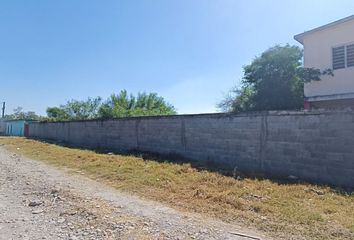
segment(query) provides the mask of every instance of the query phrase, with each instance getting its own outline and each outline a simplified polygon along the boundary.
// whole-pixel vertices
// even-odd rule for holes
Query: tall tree
[[[100,117],[105,118],[127,117],[130,116],[146,116],[163,115],[167,115],[176,114],[175,108],[170,104],[166,102],[163,98],[159,96],[155,93],[139,93],[136,98],[131,94],[129,96],[126,90],[122,90],[119,94],[112,94],[108,100],[102,105],[99,111]]]
[[[51,107],[47,108],[47,113],[49,120],[54,120],[58,121],[65,120],[82,120],[98,118],[98,112],[102,102],[101,97],[94,98],[89,98],[86,100],[70,100],[65,104],[58,107]]]
[[[59,107],[48,107],[46,111],[49,119],[50,120],[62,121],[70,119],[70,117],[66,111],[63,108]]]
[[[65,112],[69,115],[70,119],[76,120],[93,119],[98,117],[98,112],[101,105],[102,100],[100,96],[95,98],[89,98],[86,100],[81,101],[79,100],[72,100],[67,102],[66,105],[62,106]]]
[[[244,75],[242,81],[242,87],[239,89],[232,89],[229,95],[218,105],[222,110],[233,111],[268,110],[287,110],[302,109],[304,98],[304,83],[311,81],[319,81],[321,76],[325,74],[333,75],[330,69],[323,70],[308,68],[304,68],[302,62],[303,52],[299,47],[287,45],[283,46],[278,45],[267,50],[253,60],[252,63],[244,67]]]

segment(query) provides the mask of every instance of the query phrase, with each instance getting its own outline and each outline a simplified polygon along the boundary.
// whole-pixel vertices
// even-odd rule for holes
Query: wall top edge
[[[346,110],[327,111],[323,110],[301,111],[264,111],[258,112],[236,113],[214,113],[192,114],[188,114],[157,116],[152,116],[130,117],[115,118],[109,119],[97,119],[81,120],[59,121],[52,121],[34,122],[29,124],[58,123],[81,122],[98,122],[115,121],[134,120],[157,119],[183,119],[208,117],[211,118],[226,118],[230,117],[234,118],[241,117],[252,117],[275,116],[290,116],[313,115],[325,115],[348,114],[354,114],[354,110]]]

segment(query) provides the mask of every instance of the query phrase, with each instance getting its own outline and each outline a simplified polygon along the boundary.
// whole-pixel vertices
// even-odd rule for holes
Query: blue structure
[[[5,135],[6,131],[6,121],[2,119],[0,119],[0,136],[3,135]]]
[[[6,120],[6,130],[5,134],[11,136],[24,136],[25,134],[25,126],[27,123],[27,121],[25,120]]]

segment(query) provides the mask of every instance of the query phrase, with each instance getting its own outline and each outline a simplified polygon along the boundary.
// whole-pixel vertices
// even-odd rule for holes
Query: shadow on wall
[[[241,180],[246,178],[251,179],[266,180],[270,180],[275,183],[279,185],[300,184],[309,184],[314,185],[313,183],[305,181],[294,176],[280,177],[270,177],[269,175],[261,173],[240,171],[236,168],[232,170],[227,167],[223,168],[218,164],[214,161],[199,161],[187,158],[177,154],[162,154],[150,152],[134,150],[126,151],[125,152],[119,151],[120,152],[103,149],[94,149],[75,146],[70,145],[63,142],[51,141],[53,140],[34,139],[37,141],[56,145],[72,149],[77,149],[88,150],[88,149],[100,154],[118,155],[127,156],[132,156],[140,158],[146,161],[153,161],[161,163],[169,163],[182,165],[185,164],[190,164],[192,168],[196,169],[199,171],[207,171],[220,174],[227,177],[232,177]],[[354,193],[354,188],[340,187],[332,185],[324,184],[317,184],[315,185],[329,187],[334,191],[339,194],[346,195]]]

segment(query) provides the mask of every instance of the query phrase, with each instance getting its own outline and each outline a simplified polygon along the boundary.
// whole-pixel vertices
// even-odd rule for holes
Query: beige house
[[[305,108],[345,108],[349,107],[354,108],[354,15],[297,35],[294,38],[304,46],[304,67],[313,68],[324,70],[329,68],[333,70],[334,76],[322,76],[320,81],[315,81],[305,84]]]

